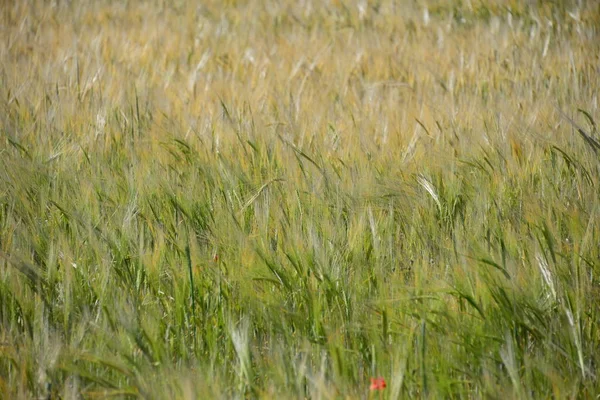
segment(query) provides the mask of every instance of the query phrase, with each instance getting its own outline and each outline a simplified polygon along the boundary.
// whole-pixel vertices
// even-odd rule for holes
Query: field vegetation
[[[103,398],[185,399],[242,398],[274,399],[463,398],[596,398],[600,393],[600,121],[600,6],[596,1],[370,0],[59,1],[25,0],[0,3],[0,399],[84,399]],[[380,377],[387,383],[384,390],[369,391],[370,379]]]

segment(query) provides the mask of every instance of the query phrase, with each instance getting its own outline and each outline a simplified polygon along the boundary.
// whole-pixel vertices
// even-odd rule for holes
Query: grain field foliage
[[[252,399],[485,398],[597,398],[600,355],[600,113],[600,7],[596,1],[307,0],[147,1],[0,1],[0,399],[138,398],[143,399],[247,398]],[[388,386],[377,393],[368,390],[371,377],[383,377]]]

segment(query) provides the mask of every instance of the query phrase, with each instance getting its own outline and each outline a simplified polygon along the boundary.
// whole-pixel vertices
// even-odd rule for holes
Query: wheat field
[[[600,395],[600,145],[598,96],[600,85],[600,4],[594,1],[388,0],[68,1],[4,0],[0,10],[0,399],[84,399],[107,398],[178,399],[389,399],[436,398],[471,399],[595,399]]]

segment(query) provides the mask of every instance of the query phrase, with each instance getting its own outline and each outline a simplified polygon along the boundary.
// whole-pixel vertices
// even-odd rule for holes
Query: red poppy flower
[[[379,377],[377,378],[371,378],[371,381],[370,390],[382,390],[386,388],[386,382],[384,378],[383,377]]]

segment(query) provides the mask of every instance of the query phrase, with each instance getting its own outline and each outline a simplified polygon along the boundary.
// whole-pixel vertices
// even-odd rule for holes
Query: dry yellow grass
[[[453,152],[461,154],[483,141],[487,141],[484,124],[497,124],[505,136],[497,139],[512,145],[516,153],[534,136],[557,135],[555,105],[593,109],[597,106],[596,84],[599,47],[597,43],[598,6],[590,2],[577,7],[577,3],[556,5],[513,2],[454,5],[447,2],[411,3],[373,2],[216,2],[163,4],[156,2],[70,4],[27,1],[3,6],[3,91],[11,113],[36,114],[36,131],[19,133],[24,136],[44,129],[47,140],[68,132],[95,149],[123,134],[114,114],[129,108],[137,101],[142,118],[151,118],[144,140],[160,140],[169,129],[200,137],[215,146],[232,138],[235,128],[223,123],[221,101],[236,115],[246,115],[244,123],[253,123],[255,135],[282,134],[297,143],[318,146],[323,153],[334,155],[359,152],[382,153],[400,161]],[[452,132],[459,123],[462,132]],[[417,118],[428,130],[420,129]]]

